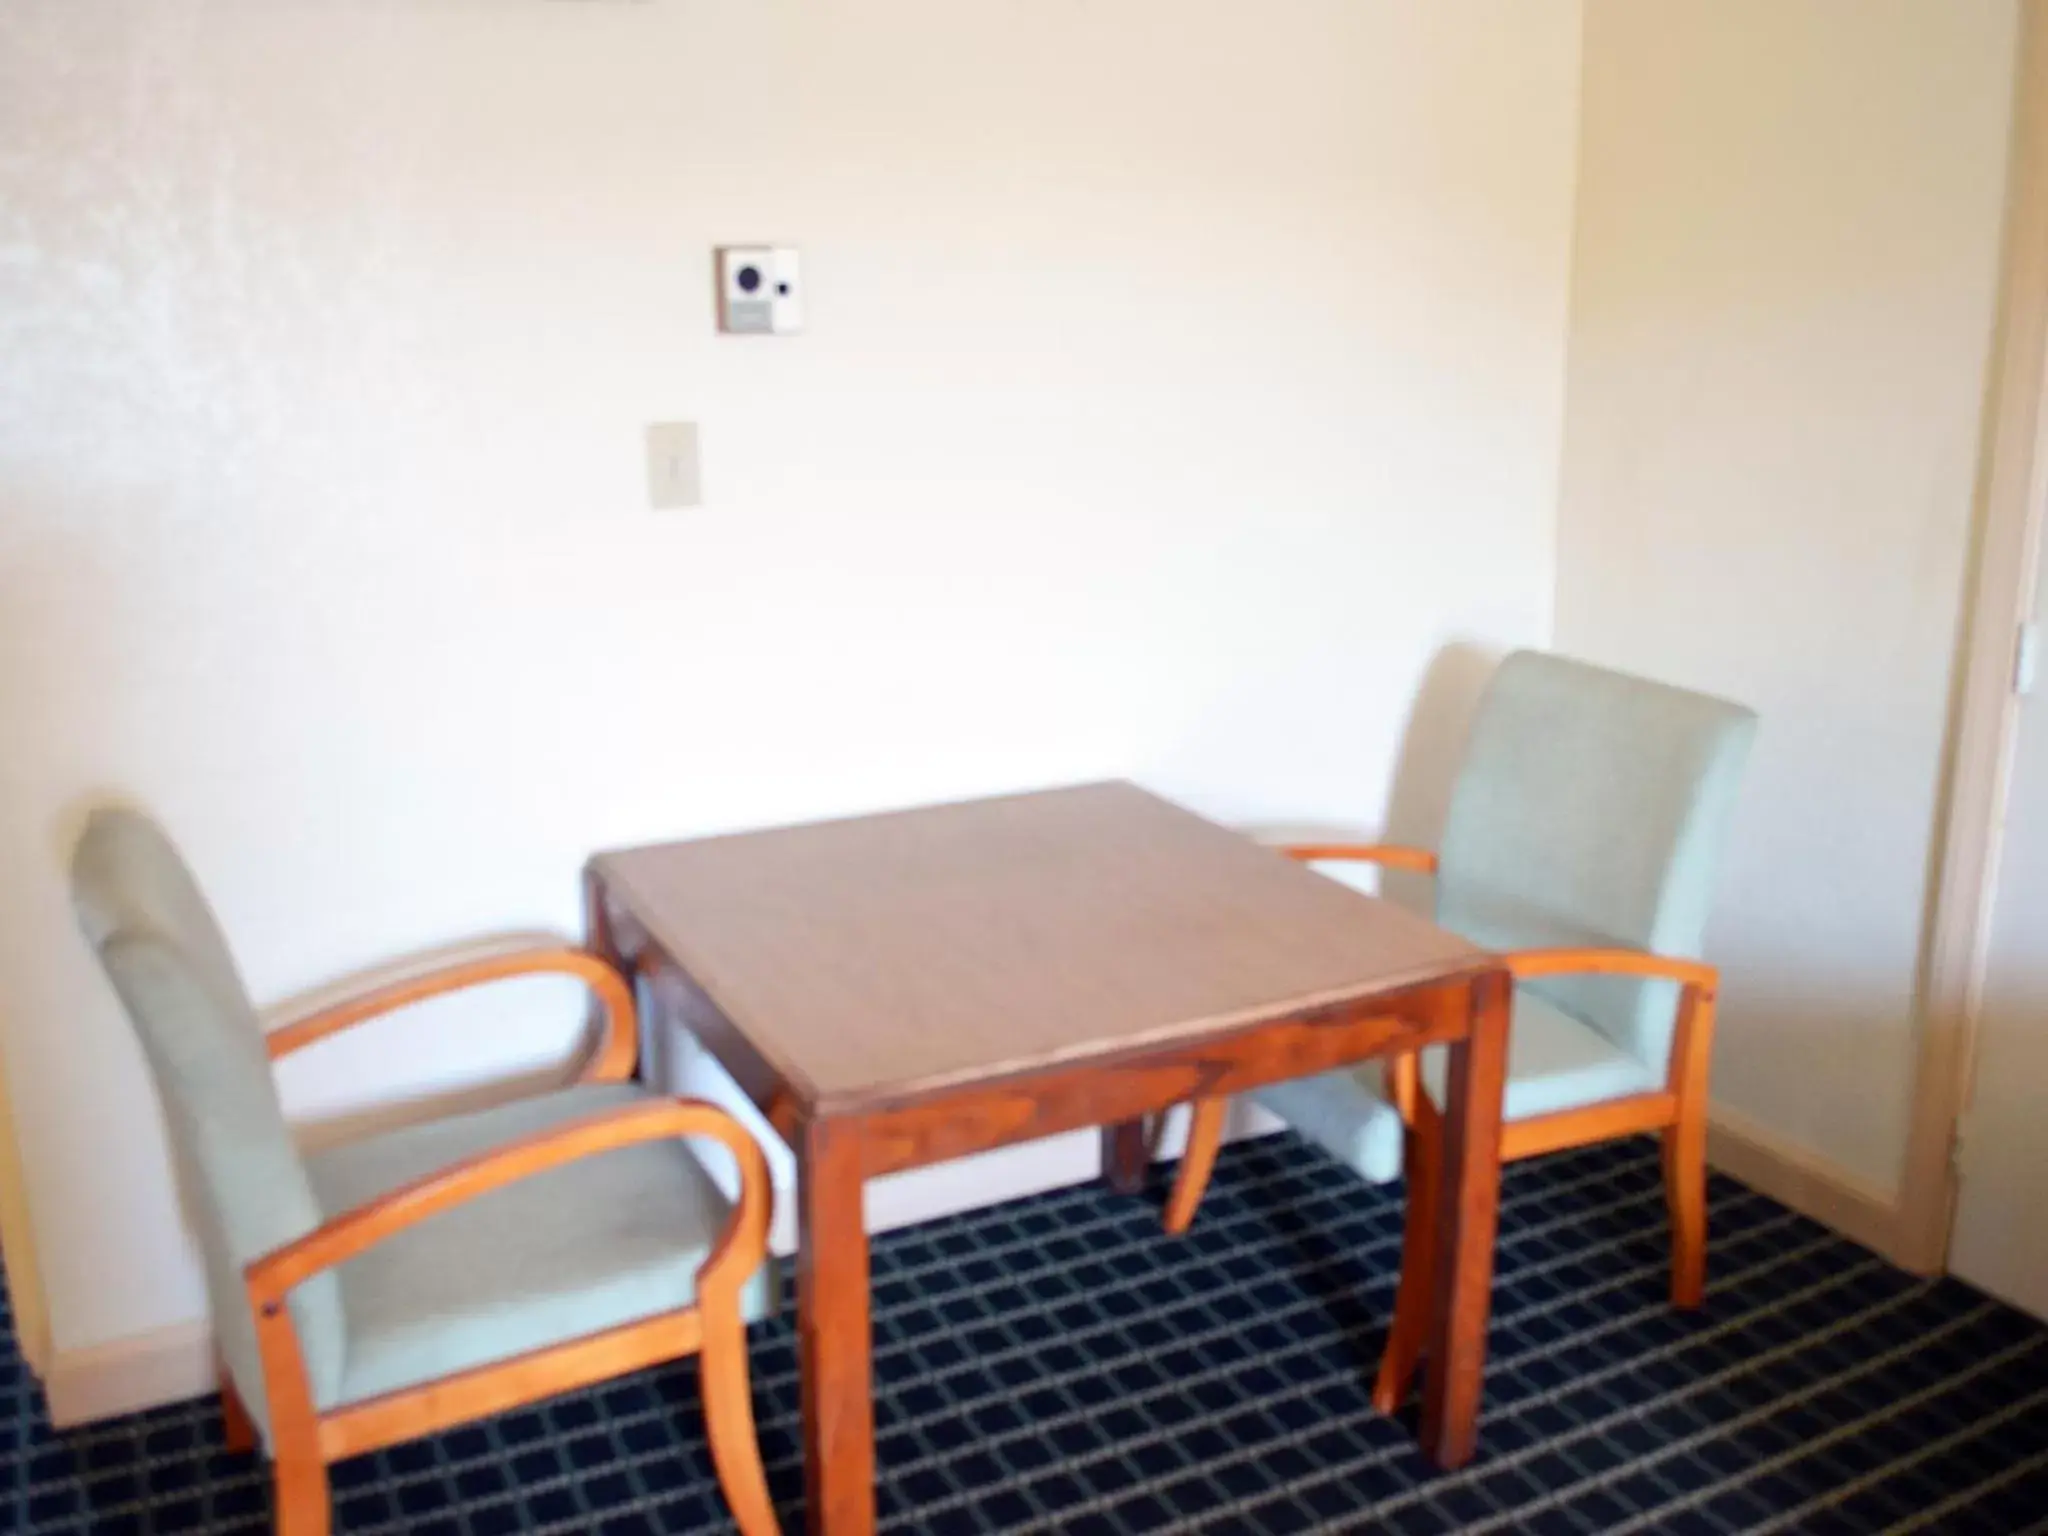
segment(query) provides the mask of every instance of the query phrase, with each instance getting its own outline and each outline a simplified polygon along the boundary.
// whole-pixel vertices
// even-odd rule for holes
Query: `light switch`
[[[732,334],[790,334],[802,329],[803,308],[798,255],[794,248],[757,246],[725,246],[716,249],[718,316],[720,330]]]
[[[701,506],[701,474],[697,423],[692,422],[652,423],[647,429],[647,463],[650,507],[658,510]]]

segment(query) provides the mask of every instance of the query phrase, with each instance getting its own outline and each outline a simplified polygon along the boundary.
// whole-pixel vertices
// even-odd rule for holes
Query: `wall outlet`
[[[803,313],[798,254],[795,249],[758,246],[728,246],[715,249],[719,330],[731,334],[789,334],[801,330]]]
[[[651,423],[646,432],[647,464],[650,507],[657,510],[698,507],[702,504],[698,425],[693,422]]]

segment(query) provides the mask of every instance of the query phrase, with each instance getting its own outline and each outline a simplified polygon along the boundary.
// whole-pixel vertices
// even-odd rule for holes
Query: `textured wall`
[[[0,1026],[59,1346],[87,1345],[199,1314],[143,1066],[63,907],[59,860],[79,797],[118,789],[165,816],[213,890],[257,993],[269,999],[397,952],[487,930],[576,923],[576,868],[593,846],[1120,772],[1223,816],[1377,818],[1418,677],[1447,638],[1541,639],[1548,629],[1578,48],[1575,4],[1184,0],[874,0],[842,6],[675,0],[630,5],[519,0],[15,0],[0,11],[0,769]],[[383,1028],[294,1075],[293,1103],[320,1112],[547,1061],[564,1048],[566,1009],[541,998],[508,1017]],[[811,329],[796,340],[717,339],[707,314],[712,244],[766,238],[804,249]],[[703,423],[708,508],[680,515],[645,511],[639,431],[666,417]]]
[[[1587,7],[1581,159],[1557,592],[1557,641],[1565,649],[1745,699],[1764,717],[1710,945],[1726,971],[1715,1070],[1717,1101],[1888,1193],[1899,1175],[1915,1051],[1915,998],[1951,682],[1964,591],[1998,257],[2014,63],[2015,7],[2007,0],[1596,0]]]

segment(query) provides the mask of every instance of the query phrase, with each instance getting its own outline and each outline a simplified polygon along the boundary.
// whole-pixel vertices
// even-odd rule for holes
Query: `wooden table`
[[[1450,1046],[1440,1259],[1422,1432],[1426,1453],[1449,1467],[1473,1452],[1496,1222],[1509,980],[1491,956],[1403,910],[1353,891],[1127,783],[1109,783],[601,854],[587,870],[590,943],[649,980],[795,1149],[799,1173],[798,1315],[810,1530],[845,1536],[874,1529],[869,1254],[862,1213],[867,1178],[1076,1128],[1104,1126],[1105,1171],[1117,1189],[1136,1190],[1144,1170],[1144,1118],[1199,1095],[1233,1093],[1440,1041]]]

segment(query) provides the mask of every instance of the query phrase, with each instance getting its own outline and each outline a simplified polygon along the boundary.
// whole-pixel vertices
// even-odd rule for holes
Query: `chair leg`
[[[1692,1310],[1702,1305],[1704,1294],[1707,1227],[1706,1186],[1706,1119],[1703,1107],[1682,1112],[1679,1121],[1664,1132],[1663,1160],[1672,1235],[1672,1302],[1677,1309]]]
[[[239,1454],[253,1450],[257,1442],[255,1428],[228,1372],[223,1366],[218,1372],[224,1442],[227,1452]]]
[[[331,1500],[326,1468],[315,1447],[277,1443],[273,1445],[273,1472],[276,1536],[329,1536],[331,1528]]]
[[[1198,1098],[1192,1102],[1186,1144],[1164,1218],[1164,1228],[1170,1234],[1178,1235],[1188,1230],[1211,1176],[1221,1140],[1229,1102],[1227,1097]]]
[[[699,1366],[706,1429],[720,1485],[742,1536],[776,1536],[779,1531],[761,1462],[751,1397],[745,1328],[735,1312],[716,1316],[706,1312]]]
[[[1373,1393],[1374,1406],[1385,1415],[1395,1413],[1407,1396],[1419,1362],[1430,1321],[1437,1250],[1437,1210],[1440,1180],[1440,1121],[1432,1114],[1423,1114],[1406,1131],[1404,1156],[1407,1200],[1400,1275],[1391,1327]]]

